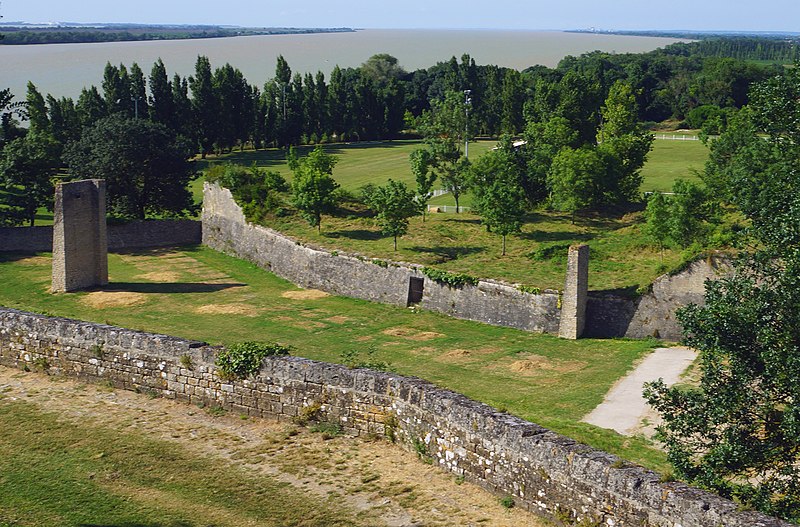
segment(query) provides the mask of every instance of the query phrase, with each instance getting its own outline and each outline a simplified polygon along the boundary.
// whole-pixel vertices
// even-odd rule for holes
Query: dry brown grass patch
[[[330,296],[329,294],[323,291],[312,289],[307,290],[287,291],[280,295],[284,298],[296,300],[314,300],[324,298]]]
[[[198,307],[195,311],[199,314],[227,314],[254,317],[259,315],[259,310],[255,307],[247,304],[235,303],[233,304],[209,304]]]
[[[120,291],[95,291],[87,294],[80,299],[81,303],[95,309],[100,309],[120,307],[126,307],[143,304],[147,302],[147,295],[143,293]]]
[[[28,257],[13,261],[16,265],[27,266],[48,266],[52,265],[52,258],[43,256],[35,256],[31,257]]]
[[[443,334],[429,331],[420,331],[412,328],[404,327],[396,327],[385,330],[381,333],[391,336],[404,338],[409,340],[422,341],[426,341],[445,336]]]
[[[134,277],[137,279],[145,280],[153,282],[168,283],[175,283],[180,281],[181,277],[180,273],[172,271],[155,271]]]

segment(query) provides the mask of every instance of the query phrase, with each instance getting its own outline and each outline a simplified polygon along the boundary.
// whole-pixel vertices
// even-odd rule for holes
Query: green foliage
[[[143,119],[130,119],[118,114],[98,121],[93,127],[84,130],[80,140],[67,146],[64,156],[72,176],[81,179],[105,179],[110,213],[126,218],[143,219],[148,215],[167,215],[180,216],[194,213],[195,207],[187,186],[196,174],[189,159],[194,153],[190,144],[163,125]]]
[[[455,273],[428,267],[424,267],[421,271],[427,277],[439,283],[447,285],[453,288],[459,288],[465,285],[478,285],[479,279],[463,273]]]
[[[513,496],[507,495],[499,500],[500,505],[504,508],[506,509],[510,509],[514,507],[515,503]]]
[[[425,216],[425,212],[428,201],[432,195],[433,186],[437,178],[437,174],[434,169],[435,161],[431,150],[423,149],[418,149],[411,152],[409,157],[411,169],[416,182],[416,193],[419,204],[420,203],[424,222]]]
[[[231,378],[244,378],[257,374],[264,358],[268,357],[289,355],[292,348],[281,344],[252,341],[248,341],[231,345],[223,349],[218,353],[215,364],[223,376]]]
[[[306,158],[290,160],[290,166],[295,174],[292,183],[293,202],[305,219],[314,227],[321,228],[321,213],[332,210],[336,204],[334,192],[339,186],[332,178],[332,172],[337,161],[336,157],[326,153],[319,145]]]
[[[28,133],[25,137],[17,138],[4,146],[0,160],[0,225],[17,225],[27,222],[30,226],[34,225],[37,210],[42,206],[52,210],[54,187],[53,180],[61,166],[61,146],[53,137],[46,133]]]
[[[483,222],[493,232],[501,235],[503,239],[502,256],[506,255],[506,235],[520,232],[525,209],[525,195],[521,184],[524,172],[524,162],[514,148],[510,136],[504,136],[496,149],[484,155],[471,168],[471,185],[475,199],[474,203],[480,212]]]
[[[343,351],[340,355],[340,362],[350,368],[362,368],[383,371],[392,371],[393,368],[389,362],[377,360],[375,357],[377,350],[375,346],[368,346],[366,353],[366,357],[363,357],[361,350],[355,349],[350,349]]]
[[[705,306],[691,305],[677,314],[685,330],[685,344],[700,350],[700,381],[698,387],[667,387],[661,381],[646,386],[646,399],[662,414],[665,423],[657,429],[678,475],[693,483],[714,490],[742,504],[795,522],[800,521],[800,359],[800,231],[800,186],[795,172],[800,152],[797,124],[800,75],[796,68],[753,89],[752,102],[713,145],[707,175],[753,223],[746,241],[751,250],[737,259],[735,273],[721,280],[706,283]]]
[[[226,164],[218,164],[212,166],[206,173],[206,181],[215,182],[231,191],[236,201],[242,208],[248,220],[259,222],[269,215],[278,213],[285,204],[282,194],[289,190],[289,185],[279,173],[263,169],[254,164],[249,168],[240,165]]]
[[[536,295],[541,294],[541,288],[523,284],[521,284],[517,286],[518,290],[524,293]]]
[[[550,204],[557,210],[571,213],[574,222],[576,212],[601,203],[597,180],[597,175],[605,172],[603,160],[598,154],[596,150],[588,147],[583,147],[578,149],[564,148],[553,159],[548,176],[548,185],[551,190]]]
[[[397,250],[397,237],[403,235],[407,232],[410,218],[421,213],[421,204],[417,200],[414,192],[408,189],[404,183],[389,179],[385,186],[373,188],[365,197],[367,203],[376,213],[377,222],[383,234],[394,237],[394,249]]]
[[[310,429],[313,432],[320,433],[324,440],[329,440],[342,435],[343,431],[341,424],[337,422],[326,422],[319,422],[313,425]]]

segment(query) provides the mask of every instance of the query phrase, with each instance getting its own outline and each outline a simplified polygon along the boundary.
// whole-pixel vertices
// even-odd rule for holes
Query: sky
[[[800,0],[763,0],[756,2],[733,0],[497,0],[486,2],[474,2],[450,0],[407,0],[387,2],[383,0],[238,0],[230,4],[216,0],[82,0],[78,2],[59,0],[3,0],[0,6],[3,22],[21,21],[34,23],[55,22],[110,22],[125,23],[234,25],[252,27],[340,27],[363,28],[480,28],[503,29],[576,29],[593,28],[622,30],[663,29],[774,31],[799,31],[797,23],[800,19]]]

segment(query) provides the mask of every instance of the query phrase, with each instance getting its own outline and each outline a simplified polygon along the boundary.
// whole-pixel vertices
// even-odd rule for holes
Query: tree
[[[68,146],[64,156],[73,177],[84,179],[106,179],[109,207],[111,212],[126,218],[143,220],[148,215],[160,215],[181,216],[195,212],[193,198],[187,187],[196,174],[193,165],[189,160],[195,152],[190,142],[162,125],[145,119],[134,119],[119,115],[114,115],[99,121],[92,127],[85,130],[80,140]]]
[[[747,232],[750,250],[741,254],[730,277],[706,284],[705,306],[690,306],[679,312],[687,344],[700,351],[701,378],[697,388],[667,388],[661,381],[648,385],[645,397],[665,418],[658,431],[678,474],[691,482],[737,500],[743,505],[793,521],[800,521],[800,335],[800,180],[796,172],[800,156],[800,132],[797,127],[800,74],[796,68],[786,70],[782,76],[756,86],[750,93],[750,105],[738,114],[734,124],[712,145],[712,156],[705,173],[753,224]]]
[[[317,146],[308,156],[302,159],[297,159],[294,155],[293,148],[290,152],[289,164],[294,176],[292,182],[293,203],[303,217],[313,226],[321,231],[321,214],[330,210],[337,204],[334,192],[339,186],[332,177],[332,171],[338,159],[334,156],[326,153],[321,146]]]
[[[659,246],[662,263],[663,257],[664,247],[669,243],[671,222],[670,205],[667,196],[660,192],[653,192],[648,199],[644,215],[646,220],[644,231],[645,235]]]
[[[194,134],[196,135],[201,154],[204,158],[211,150],[217,137],[216,130],[217,122],[221,109],[218,105],[213,85],[213,78],[209,59],[204,56],[198,56],[195,67],[195,75],[189,78],[189,85],[192,95],[191,102],[192,114],[194,118]]]
[[[518,159],[519,155],[515,150],[510,136],[504,136],[496,149],[487,153],[477,160],[471,171],[471,186],[475,195],[475,202],[485,225],[493,232],[502,236],[502,256],[506,255],[506,235],[521,232],[522,221],[525,211],[525,194],[521,185],[524,164]]]
[[[434,169],[434,160],[430,151],[425,149],[416,149],[410,155],[410,162],[412,174],[415,176],[416,185],[416,199],[420,203],[424,224],[427,204],[432,195],[432,187],[438,177]]]
[[[368,193],[368,205],[377,213],[377,221],[383,234],[393,236],[395,252],[397,249],[397,238],[407,232],[410,218],[420,213],[421,205],[417,200],[414,192],[407,188],[404,183],[389,179],[386,185],[382,187],[377,187]]]
[[[598,195],[596,182],[598,174],[602,174],[605,169],[604,163],[595,149],[585,146],[578,149],[564,148],[554,157],[548,176],[548,184],[551,190],[550,202],[555,209],[571,213],[574,225],[576,212],[597,204]]]
[[[0,161],[0,199],[0,224],[17,225],[27,221],[30,226],[34,226],[36,213],[39,208],[45,206],[52,208],[54,187],[52,181],[61,166],[61,145],[50,135],[45,133],[41,134],[31,132],[24,137],[15,139],[4,147]]]

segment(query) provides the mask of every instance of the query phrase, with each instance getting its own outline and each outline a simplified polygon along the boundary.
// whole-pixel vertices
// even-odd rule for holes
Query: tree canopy
[[[751,102],[712,146],[712,153],[705,175],[752,223],[742,252],[730,277],[707,283],[704,306],[691,305],[678,313],[684,326],[686,343],[700,351],[700,385],[688,388],[668,388],[660,381],[647,387],[647,399],[665,418],[658,432],[679,475],[703,487],[710,488],[743,504],[793,521],[800,521],[800,186],[797,169],[800,164],[800,132],[797,127],[800,70],[794,68],[756,87],[751,93]]]
[[[193,154],[192,144],[161,124],[142,119],[133,119],[118,114],[100,120],[92,127],[85,130],[80,140],[69,145],[64,156],[73,177],[83,179],[106,179],[110,213],[132,219],[144,219],[149,215],[181,216],[192,213],[195,209],[192,196],[187,188],[188,184],[196,175],[193,164],[189,160]]]
[[[321,231],[321,213],[331,211],[336,206],[336,197],[334,192],[339,186],[332,177],[333,169],[337,162],[337,158],[325,152],[319,145],[304,158],[298,159],[292,150],[290,156],[289,163],[294,175],[291,186],[293,197],[293,202],[303,217],[313,226]]]

